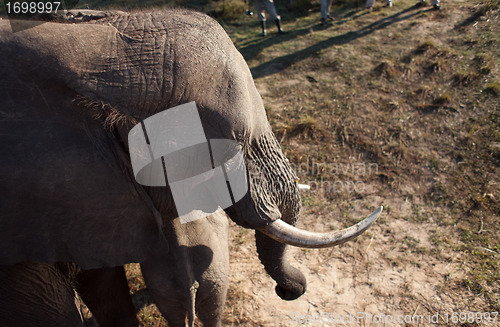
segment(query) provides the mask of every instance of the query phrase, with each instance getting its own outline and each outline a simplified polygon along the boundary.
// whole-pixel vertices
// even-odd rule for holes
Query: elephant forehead
[[[194,101],[198,104],[203,124],[208,138],[226,137],[235,138],[231,133],[240,134],[250,133],[249,130],[258,126],[267,126],[267,120],[262,101],[256,89],[249,69],[245,61],[221,26],[213,19],[201,13],[176,10],[114,17],[110,23],[120,32],[115,42],[116,51],[108,57],[103,73],[97,71],[97,75],[106,74],[105,78],[89,79],[101,82],[102,88],[118,95],[115,99],[108,99],[111,104],[118,103],[123,110],[134,110],[133,115],[140,111],[140,119],[183,103]],[[226,135],[221,135],[221,130],[230,133]],[[124,85],[127,92],[123,94]]]
[[[37,63],[34,72],[52,83],[62,80],[65,87],[69,87],[88,100],[87,103],[101,103],[114,110],[119,115],[140,121],[154,114],[183,103],[194,101],[199,105],[201,117],[209,138],[235,138],[240,140],[263,127],[267,128],[267,119],[262,102],[253,82],[250,71],[244,60],[220,25],[208,16],[198,13],[174,10],[139,14],[119,14],[87,23],[73,24],[45,23],[34,28],[11,35],[22,48],[22,57],[18,49],[12,53],[6,52],[4,57],[17,59],[12,63],[20,68],[33,67],[33,62]],[[2,28],[1,44],[5,44],[5,36]]]
[[[109,47],[104,47],[103,61],[97,60],[93,68],[89,68],[87,82],[96,84],[89,86],[97,92],[102,91],[112,105],[118,103],[122,108],[145,109],[144,116],[161,111],[179,104],[204,98],[208,98],[212,95],[221,96],[223,91],[220,86],[226,84],[224,71],[229,69],[237,51],[227,35],[217,22],[203,14],[183,11],[165,11],[167,12],[147,13],[112,17],[110,23],[117,32]],[[128,92],[123,92],[124,87]]]

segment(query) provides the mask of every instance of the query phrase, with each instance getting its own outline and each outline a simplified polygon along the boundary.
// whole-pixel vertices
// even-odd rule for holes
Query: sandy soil
[[[391,213],[383,212],[383,224],[378,224],[356,240],[332,249],[306,250],[292,248],[289,252],[290,262],[304,273],[308,280],[308,289],[304,295],[295,301],[283,301],[274,292],[274,282],[265,273],[255,254],[255,247],[251,242],[254,235],[246,235],[244,244],[232,245],[238,248],[239,252],[232,251],[231,262],[231,288],[228,301],[229,316],[240,322],[231,325],[260,326],[290,326],[308,322],[308,318],[312,319],[310,325],[338,326],[342,325],[365,326],[384,325],[392,320],[394,325],[406,325],[397,321],[413,322],[415,326],[428,326],[428,315],[452,313],[457,310],[456,301],[457,293],[449,294],[443,291],[443,284],[461,280],[464,273],[461,269],[461,258],[450,253],[449,261],[441,262],[428,254],[433,249],[429,237],[434,227],[432,222],[416,225],[398,218],[411,214],[411,205],[403,199],[383,200],[392,208]],[[299,226],[321,231],[325,222],[331,223],[339,221],[337,212],[320,216],[309,213],[303,216]],[[484,307],[484,303],[479,299],[471,299],[470,310]],[[353,211],[361,217],[370,213],[366,210],[358,209],[355,203]],[[372,197],[373,208],[382,201],[379,197]],[[238,233],[239,227],[233,226],[231,234]],[[307,315],[322,315],[324,319],[315,318]],[[422,315],[426,322],[418,321]]]

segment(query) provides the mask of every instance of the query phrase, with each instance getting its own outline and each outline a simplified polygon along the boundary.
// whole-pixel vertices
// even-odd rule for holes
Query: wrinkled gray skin
[[[188,224],[181,224],[178,219],[167,222],[164,229],[169,233],[169,251],[160,248],[155,254],[141,264],[142,272],[152,298],[168,322],[170,327],[184,327],[187,316],[190,327],[194,322],[195,312],[205,327],[212,326],[221,326],[221,321],[228,285],[229,262],[228,243],[228,222],[226,214],[222,212],[217,212],[207,218],[195,221]]]
[[[165,256],[175,237],[169,229],[177,214],[168,188],[143,187],[134,181],[128,152],[127,135],[134,124],[156,113],[183,103],[196,101],[206,137],[233,139],[241,144],[245,158],[250,189],[246,196],[226,211],[231,219],[241,226],[254,229],[262,227],[279,218],[294,225],[300,210],[300,201],[294,175],[270,129],[262,102],[245,62],[221,27],[208,16],[196,12],[172,10],[152,13],[108,13],[106,17],[77,24],[47,23],[12,34],[8,21],[0,19],[0,152],[0,185],[4,191],[0,202],[0,273],[4,277],[25,276],[0,285],[0,324],[23,326],[78,326],[81,322],[73,300],[75,286],[102,326],[119,326],[134,325],[122,264],[141,261],[146,269],[157,302],[164,298],[158,277],[163,274]],[[284,256],[286,247],[257,232],[259,256],[267,271],[277,282],[276,292],[284,299],[294,299],[304,293],[306,284],[304,276],[288,264]],[[56,262],[72,263],[62,268]],[[72,273],[81,267],[86,271]],[[9,318],[16,317],[15,324]]]

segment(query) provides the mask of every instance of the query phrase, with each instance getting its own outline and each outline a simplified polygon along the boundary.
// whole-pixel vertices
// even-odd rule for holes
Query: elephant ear
[[[0,54],[4,60],[0,61],[0,150],[0,185],[2,189],[0,200],[0,265],[9,265],[24,261],[56,262],[61,261],[74,262],[86,269],[143,261],[164,239],[161,230],[161,217],[144,191],[131,177],[126,149],[117,134],[109,130],[76,105],[73,99],[78,95],[74,88],[54,76],[61,71],[61,67],[45,67],[38,65],[40,71],[36,74],[26,74],[15,61],[22,55],[18,41],[9,43],[0,22]],[[43,62],[43,54],[38,63]]]

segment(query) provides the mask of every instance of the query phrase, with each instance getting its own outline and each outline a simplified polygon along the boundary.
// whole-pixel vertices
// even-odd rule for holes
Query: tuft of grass
[[[138,313],[137,317],[141,326],[162,327],[167,327],[168,325],[166,321],[161,314],[154,303],[141,308]]]
[[[227,0],[223,1],[219,1],[214,4],[215,8],[209,13],[220,21],[228,22],[232,22],[241,20],[244,16],[245,12],[248,8],[247,4],[241,0]]]
[[[299,122],[289,127],[288,135],[293,136],[299,136],[301,135],[305,137],[310,137],[314,139],[318,137],[324,137],[324,132],[322,128],[315,118],[311,116],[307,115],[302,118]]]
[[[468,86],[478,78],[478,76],[476,72],[471,70],[467,71],[460,71],[454,74],[452,78],[452,81],[453,85],[458,86]]]
[[[451,101],[451,94],[448,92],[444,92],[435,99],[434,100],[434,104],[440,106],[442,106],[450,103]]]
[[[401,75],[401,71],[396,67],[394,63],[388,60],[383,60],[381,63],[374,68],[374,72],[376,76],[381,76],[386,78],[391,79],[395,78]]]
[[[407,247],[412,248],[416,248],[420,241],[411,236],[405,236],[403,240],[402,241]]]
[[[408,221],[414,223],[418,223],[418,224],[429,221],[429,213],[423,210],[423,207],[414,205],[412,209],[412,214],[404,218]]]
[[[427,73],[445,72],[449,70],[450,68],[447,60],[442,58],[438,58],[429,62],[428,66],[426,68]]]
[[[485,91],[496,96],[499,96],[500,94],[500,83],[496,80],[492,82],[485,88]]]
[[[481,6],[479,8],[477,12],[480,16],[483,16],[492,11],[499,10],[500,10],[500,1],[498,0],[488,0]]]
[[[419,45],[417,47],[413,52],[415,55],[419,55],[423,54],[429,50],[432,49],[436,49],[437,47],[437,45],[435,41],[431,39],[426,39],[422,41],[421,41]]]

